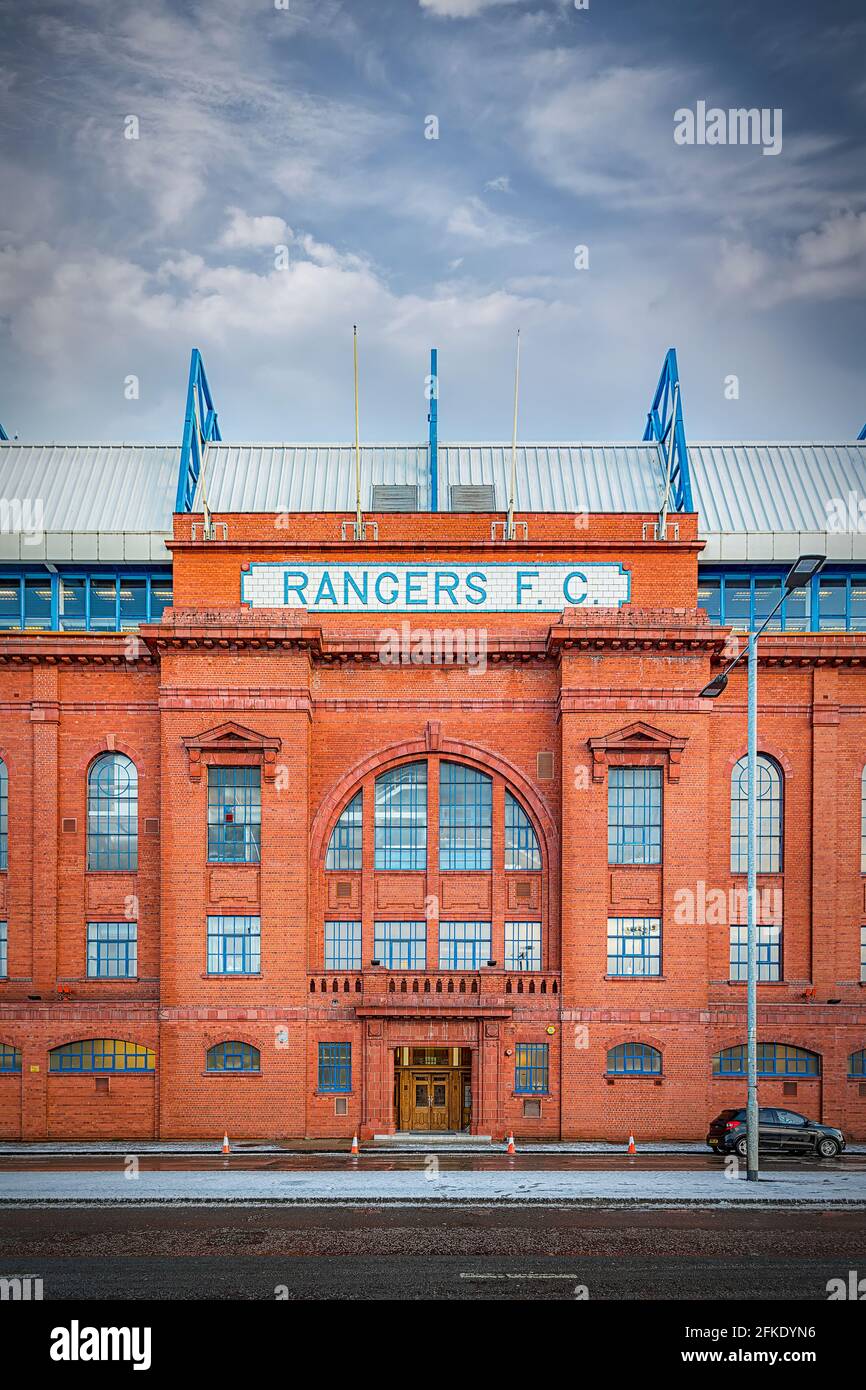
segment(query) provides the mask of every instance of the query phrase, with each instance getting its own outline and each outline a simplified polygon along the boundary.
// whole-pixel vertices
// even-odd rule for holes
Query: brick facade
[[[140,635],[28,633],[0,635],[0,751],[9,776],[9,868],[0,874],[0,918],[8,920],[8,976],[0,982],[0,1042],[22,1049],[22,1072],[0,1073],[0,1138],[350,1137],[393,1130],[395,1049],[406,1047],[469,1047],[472,1059],[472,1129],[479,1134],[560,1137],[703,1137],[709,1116],[745,1098],[745,1080],[712,1077],[713,1053],[745,1041],[745,985],[728,983],[728,923],[699,908],[696,921],[677,921],[684,889],[701,904],[745,886],[730,870],[730,776],[746,745],[745,677],[738,669],[721,701],[696,698],[720,662],[726,636],[698,611],[696,518],[680,516],[678,539],[652,541],[652,518],[596,516],[578,530],[568,516],[527,516],[528,540],[491,542],[490,517],[380,515],[378,541],[359,546],[341,540],[341,517],[226,515],[226,539],[192,540],[189,516],[174,519],[174,609]],[[848,1077],[847,1056],[866,1046],[860,936],[866,913],[860,854],[861,775],[866,756],[866,634],[765,635],[762,639],[759,744],[784,770],[784,869],[760,884],[783,895],[783,981],[759,986],[759,1037],[819,1053],[819,1077],[760,1081],[761,1096],[866,1137],[866,1086]],[[255,562],[359,563],[621,563],[632,584],[627,606],[530,613],[347,615],[242,606],[241,577]],[[137,871],[87,872],[87,771],[104,750],[126,753],[139,770]],[[467,764],[493,778],[493,867],[489,873],[438,870],[438,768],[442,760]],[[381,772],[420,759],[428,762],[428,868],[411,873],[374,868],[373,786]],[[609,769],[637,765],[662,769],[663,847],[660,865],[609,865],[607,833]],[[207,862],[207,768],[239,765],[261,769],[261,863]],[[382,627],[472,628],[486,642],[485,666],[382,661]],[[72,1076],[50,1071],[49,1049],[86,1038],[119,1038],[155,1049],[155,1073]],[[656,979],[607,975],[607,918],[661,917],[663,970]],[[208,975],[207,914],[253,914],[261,918],[261,967],[254,976]],[[128,981],[87,979],[86,922],[136,918],[139,974]],[[468,971],[436,970],[439,921],[490,920],[494,965]],[[376,919],[425,920],[428,969],[393,971],[371,964]],[[539,873],[503,868],[503,807],[509,790],[529,815],[543,854]],[[363,788],[363,867],[350,873],[324,870],[335,819]],[[516,1047],[527,1042],[548,1046],[549,1087],[533,1115],[513,1088]],[[503,924],[525,915],[542,923],[540,970],[506,969]],[[318,1042],[352,1042],[352,1087],[341,1106],[318,1086]],[[361,921],[360,969],[325,971],[324,921]],[[607,1075],[607,1051],[625,1042],[645,1042],[662,1053],[661,1073],[641,1078]],[[261,1051],[259,1074],[206,1072],[207,1048],[231,1038]]]

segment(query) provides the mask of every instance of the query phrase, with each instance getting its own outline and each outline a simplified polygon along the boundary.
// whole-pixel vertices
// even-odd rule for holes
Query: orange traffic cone
[[[359,1155],[359,1151],[358,1136],[356,1131],[353,1137],[351,1149],[351,1154],[355,1156]]]
[[[627,1151],[630,1156],[636,1154],[636,1147],[634,1138],[633,1134],[630,1134],[629,1137],[628,1147]]]
[[[513,1132],[510,1132],[508,1139],[507,1148],[506,1152],[509,1154],[515,1154],[516,1150]]]
[[[224,1136],[222,1147],[222,1154],[229,1154],[231,1150],[227,1133]]]

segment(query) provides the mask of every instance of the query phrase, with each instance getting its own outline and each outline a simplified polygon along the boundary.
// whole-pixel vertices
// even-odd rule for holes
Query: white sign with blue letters
[[[558,612],[570,606],[618,608],[630,599],[630,576],[619,563],[594,562],[566,564],[532,561],[524,563],[498,562],[473,565],[425,565],[420,563],[356,564],[303,564],[254,562],[242,573],[241,599],[252,608],[284,608],[337,613],[429,612],[434,613],[531,612]]]

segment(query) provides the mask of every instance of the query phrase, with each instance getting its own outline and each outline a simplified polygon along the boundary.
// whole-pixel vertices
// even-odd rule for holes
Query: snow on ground
[[[363,1161],[347,1159],[346,1172],[142,1172],[130,1180],[121,1173],[35,1172],[0,1172],[0,1203],[214,1203],[227,1202],[262,1203],[302,1202],[425,1203],[453,1202],[494,1203],[576,1202],[581,1204],[698,1205],[770,1204],[866,1207],[866,1173],[808,1171],[767,1175],[756,1183],[724,1177],[722,1170],[700,1171],[440,1172],[429,1177],[422,1171],[364,1172]]]
[[[0,1156],[158,1154],[211,1154],[221,1151],[221,1138],[213,1141],[184,1140],[170,1141],[147,1141],[143,1140],[0,1142]],[[490,1143],[487,1147],[478,1144],[462,1145],[459,1139],[444,1142],[432,1137],[427,1147],[414,1143],[401,1146],[396,1139],[380,1145],[364,1142],[362,1151],[387,1153],[402,1152],[505,1152],[505,1142]],[[601,1140],[528,1143],[517,1143],[518,1153],[608,1154],[626,1153],[627,1141],[616,1143]],[[345,1152],[345,1146],[336,1149],[326,1141],[318,1145],[311,1141],[301,1144],[246,1140],[232,1141],[232,1151],[240,1153],[261,1154]],[[645,1141],[637,1139],[639,1153],[710,1153],[704,1141]],[[866,1154],[866,1143],[848,1143],[845,1153]]]

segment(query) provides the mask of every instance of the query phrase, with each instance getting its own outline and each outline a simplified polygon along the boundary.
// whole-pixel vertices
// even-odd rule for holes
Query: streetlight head
[[[728,682],[728,677],[726,673],[721,673],[716,676],[703,688],[699,694],[699,698],[715,699],[723,693],[727,686]]]
[[[789,593],[807,584],[812,577],[820,571],[826,560],[826,556],[818,555],[801,555],[791,568],[784,581],[785,592]]]

